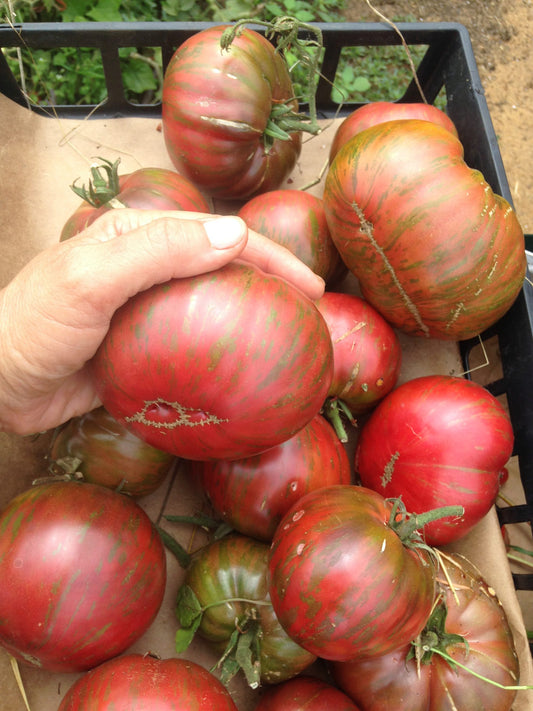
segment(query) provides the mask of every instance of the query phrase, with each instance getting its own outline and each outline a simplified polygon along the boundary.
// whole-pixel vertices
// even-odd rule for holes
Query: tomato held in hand
[[[377,124],[392,120],[413,119],[427,120],[442,126],[457,137],[457,130],[453,122],[444,111],[433,105],[424,103],[405,103],[381,101],[367,103],[356,109],[343,120],[336,132],[330,150],[329,159],[331,163],[340,147],[358,133]]]
[[[347,270],[341,259],[338,251],[331,238],[324,210],[323,201],[318,197],[301,190],[279,189],[260,194],[246,202],[240,209],[238,214],[250,228],[287,248],[324,280],[328,284],[334,283],[344,276]]]
[[[160,608],[165,590],[166,574],[165,552],[158,533],[145,513],[131,498],[96,485],[68,482],[44,484],[25,491],[10,502],[0,516],[0,644],[19,661],[50,671],[74,672],[89,669],[123,652],[146,631]]]
[[[149,711],[232,711],[238,711],[229,693],[217,678],[197,663],[183,659],[173,658],[160,660],[149,655],[128,654],[111,660],[88,672],[71,686],[60,704],[58,711],[131,711],[145,709]]]
[[[360,707],[362,711],[388,711],[392,708],[400,708],[412,711],[441,711],[448,708],[458,711],[510,711],[516,695],[516,687],[519,682],[519,665],[512,634],[504,609],[492,589],[474,567],[465,559],[457,555],[442,557],[437,577],[438,587],[437,604],[420,637],[410,645],[381,656],[353,662],[336,663],[332,665],[334,677],[339,685]]]
[[[409,642],[423,629],[434,600],[435,587],[433,562],[427,551],[412,545],[410,536],[403,540],[397,531],[396,511],[391,503],[369,489],[351,485],[336,485],[316,490],[299,499],[279,524],[273,539],[269,564],[271,600],[278,619],[290,637],[303,647],[318,656],[330,660],[349,660],[387,652]]]
[[[241,458],[259,453],[290,438],[320,411],[331,382],[333,363],[331,339],[323,318],[312,302],[288,282],[244,263],[234,262],[214,272],[157,285],[133,297],[115,313],[108,332],[91,365],[96,389],[105,408],[118,420],[151,445],[184,458],[204,460]]]
[[[298,112],[298,107],[289,73],[284,58],[266,38],[251,29],[242,29],[226,49],[221,48],[222,35],[231,26],[215,26],[198,32],[185,41],[174,54],[165,72],[162,101],[162,124],[167,151],[177,170],[210,196],[221,198],[246,199],[257,193],[278,188],[293,169],[301,149],[301,132],[289,130],[285,138],[279,138],[278,126],[287,116],[287,112]]]
[[[361,131],[341,147],[328,170],[323,199],[331,234],[344,262],[358,279],[362,296],[382,314],[392,326],[412,335],[460,341],[477,335],[494,323],[511,307],[523,284],[526,272],[524,236],[515,212],[506,200],[493,192],[480,173],[465,164],[462,144],[450,131],[430,121],[407,119],[386,122]]]
[[[176,460],[174,456],[150,446],[119,423],[102,406],[81,416],[73,418],[57,431],[52,440],[49,453],[53,473],[80,475],[84,481],[105,486],[136,497],[144,496],[156,490],[169,472]]]
[[[240,533],[265,541],[271,541],[276,528],[286,511],[300,498],[309,491],[333,484],[348,484],[351,480],[351,468],[347,453],[332,426],[318,413],[310,423],[288,440],[253,457],[231,461],[191,462],[185,463],[193,477],[197,477],[200,485],[218,515]]]
[[[113,164],[106,160],[103,164],[92,168],[92,179],[87,187],[79,188],[74,184],[73,189],[84,200],[66,222],[61,232],[60,241],[63,241],[82,231],[107,211],[126,207],[138,209],[181,210],[204,213],[210,213],[212,209],[206,199],[191,182],[174,171],[161,168],[143,168],[122,176],[118,176],[118,161]]]
[[[461,517],[444,518],[427,524],[424,530],[426,542],[436,546],[453,541],[465,535],[491,508],[498,494],[502,473],[512,453],[514,438],[510,417],[496,398],[480,385],[460,377],[432,375],[413,379],[399,386],[379,404],[361,430],[356,449],[355,465],[362,484],[386,497],[401,497],[408,511],[419,514],[439,506],[460,504],[465,511]]]

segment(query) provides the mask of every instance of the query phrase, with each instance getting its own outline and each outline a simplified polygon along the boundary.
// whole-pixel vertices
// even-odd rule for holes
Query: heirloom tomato
[[[498,495],[502,473],[512,453],[514,438],[509,416],[498,400],[482,386],[464,378],[444,375],[431,375],[412,379],[399,386],[380,403],[363,426],[358,439],[355,458],[355,468],[363,485],[377,491],[385,497],[400,497],[410,513],[421,513],[439,506],[459,504],[465,510],[461,517],[442,518],[427,524],[424,529],[426,542],[435,546],[450,542],[464,536],[490,509]]]
[[[249,684],[253,689],[262,683],[275,684],[295,676],[315,661],[315,656],[301,647],[287,635],[279,623],[269,598],[267,578],[269,548],[267,544],[240,534],[232,534],[216,540],[199,550],[194,556],[178,593],[177,613],[180,626],[177,635],[177,652],[184,650],[196,632],[220,655],[221,678],[226,684],[241,667]]]
[[[409,642],[423,629],[433,603],[435,589],[433,560],[425,548],[415,546],[411,531],[405,537],[402,528],[404,520],[398,520],[396,507],[374,491],[355,485],[335,485],[310,492],[297,501],[281,521],[273,538],[269,566],[271,599],[277,617],[289,636],[306,649],[324,659],[345,661],[387,652]]]
[[[400,342],[394,330],[372,306],[358,296],[346,293],[328,291],[317,301],[317,306],[326,321],[332,340],[334,364],[333,378],[328,397],[342,400],[349,408],[352,414],[358,414],[369,411],[394,388],[398,379],[401,365],[402,354]]]
[[[331,339],[323,317],[310,300],[286,281],[250,265],[234,262],[214,272],[157,285],[133,297],[115,313],[107,335],[92,362],[94,381],[104,407],[117,419],[152,446],[185,458],[202,460],[241,458],[255,454],[290,438],[320,411],[331,382],[333,363]]]
[[[239,532],[265,541],[271,541],[278,523],[289,508],[303,495],[311,490],[332,484],[348,484],[351,480],[351,468],[347,453],[332,426],[318,413],[305,427],[288,440],[256,456],[232,461],[189,462],[190,473],[197,476],[201,487],[207,496],[217,514]]]
[[[61,232],[60,241],[63,241],[82,231],[108,210],[126,207],[140,209],[183,210],[195,212],[208,213],[212,211],[206,199],[191,182],[174,171],[161,168],[142,168],[126,175],[118,176],[118,161],[112,164],[107,161],[91,169],[92,177],[87,188],[79,188],[74,184],[73,189],[84,200],[66,222]]]
[[[309,676],[300,676],[264,690],[258,702],[254,707],[254,711],[360,711],[350,697],[328,682]]]
[[[446,113],[435,106],[425,103],[405,103],[381,101],[366,103],[356,109],[344,119],[336,131],[330,150],[329,158],[331,163],[341,146],[358,133],[367,128],[390,120],[413,119],[427,120],[442,126],[457,137],[457,130],[453,122]]]
[[[0,644],[19,661],[50,671],[72,672],[89,669],[123,652],[146,631],[158,612],[163,599],[166,580],[165,552],[159,536],[147,515],[131,498],[97,485],[71,482],[41,484],[22,493],[9,502],[0,517]]]
[[[302,190],[280,189],[260,194],[246,202],[240,209],[238,214],[250,228],[287,248],[329,284],[338,281],[347,271],[331,238],[325,215],[322,199]]]
[[[176,460],[175,456],[150,446],[119,423],[102,406],[81,416],[72,418],[63,426],[58,429],[51,441],[49,456],[53,473],[79,475],[84,481],[108,487],[133,496],[144,496],[156,490],[169,472]]]
[[[179,658],[159,659],[150,655],[128,654],[106,662],[85,674],[70,687],[60,705],[58,711],[135,711],[238,711],[229,693],[218,679],[197,663]]]
[[[210,196],[221,198],[246,199],[254,194],[278,188],[293,169],[301,149],[301,132],[290,130],[280,137],[279,125],[299,109],[284,56],[261,34],[246,28],[239,32],[227,48],[221,48],[221,39],[230,26],[214,26],[196,33],[189,38],[176,50],[165,72],[162,99],[162,124],[167,151],[177,170]]]
[[[334,678],[339,685],[360,707],[361,711],[387,711],[400,708],[414,711],[510,711],[516,694],[519,672],[519,665],[512,634],[505,612],[494,591],[475,568],[464,557],[441,555],[441,565],[437,575],[438,596],[436,606],[419,638],[410,644],[382,656],[351,662],[334,663],[332,667]]]
[[[504,198],[494,193],[479,171],[471,169],[464,161],[462,143],[450,131],[430,121],[408,119],[385,122],[361,131],[340,148],[328,170],[323,199],[331,234],[344,262],[358,279],[362,295],[395,327],[411,335],[459,341],[475,336],[497,321],[511,306],[523,285],[526,269],[523,233],[514,210]]]

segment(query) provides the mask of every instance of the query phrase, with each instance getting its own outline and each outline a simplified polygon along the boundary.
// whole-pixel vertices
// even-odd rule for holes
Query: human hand
[[[48,248],[31,260],[0,293],[0,429],[20,434],[27,434],[47,430],[100,405],[86,366],[105,336],[113,313],[131,297],[157,283],[214,270],[236,258],[254,263],[266,272],[276,274],[291,282],[312,299],[318,299],[324,291],[324,282],[287,250],[267,238],[247,229],[245,223],[237,217],[219,217],[194,213],[121,209],[110,211],[79,235]]]

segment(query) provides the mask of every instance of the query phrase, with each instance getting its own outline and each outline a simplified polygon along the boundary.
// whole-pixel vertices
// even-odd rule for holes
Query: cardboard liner
[[[141,118],[74,120],[41,117],[0,96],[0,125],[7,127],[0,148],[1,176],[0,231],[3,246],[0,259],[0,286],[4,286],[36,253],[57,242],[63,224],[81,201],[68,187],[76,179],[87,182],[90,166],[101,157],[113,161],[121,157],[120,173],[127,173],[142,167],[173,168],[166,152],[159,120]],[[466,556],[479,568],[502,602],[513,631],[521,668],[521,684],[533,684],[533,671],[522,609],[517,598],[495,510],[492,510],[478,526],[460,542],[450,547]],[[0,434],[0,481],[0,507],[46,472],[46,453],[51,433],[45,433],[34,439]],[[403,348],[403,363],[400,381],[423,375],[436,373],[461,375],[462,367],[457,344],[430,340],[424,341],[400,335]],[[168,583],[164,603],[153,625],[130,651],[151,652],[163,657],[174,656],[174,637],[177,624],[174,609],[176,594],[184,573],[172,556],[168,553]],[[178,469],[157,492],[140,501],[153,520],[160,521],[163,514],[183,514],[201,510],[204,505],[201,493]],[[52,674],[20,665],[19,669],[31,711],[56,711],[65,692],[79,675],[71,674]],[[325,121],[321,134],[305,141],[301,158],[286,187],[301,188],[318,177],[326,166],[330,143],[337,125],[336,121]],[[0,687],[2,691],[2,708],[6,711],[27,711],[8,655],[0,649]],[[248,689],[241,678],[232,683],[230,690],[240,711],[252,711],[258,694]],[[217,659],[200,640],[195,640],[185,655],[210,669]],[[195,548],[190,528],[163,523],[183,546]],[[512,709],[520,711],[533,708],[533,691],[520,691]],[[216,212],[231,213],[236,205],[217,203],[213,207]],[[310,191],[321,196],[323,183],[317,183]],[[345,288],[357,290],[350,276]],[[519,473],[511,471],[511,481],[519,480]]]

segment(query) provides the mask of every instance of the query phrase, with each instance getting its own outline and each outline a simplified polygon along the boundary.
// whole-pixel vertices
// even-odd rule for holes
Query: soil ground
[[[462,23],[469,31],[478,68],[503,159],[515,208],[525,233],[533,234],[533,0],[443,0],[392,0],[371,4],[387,18],[413,17],[418,21],[452,21]],[[344,14],[347,21],[380,21],[365,0],[349,0]]]

